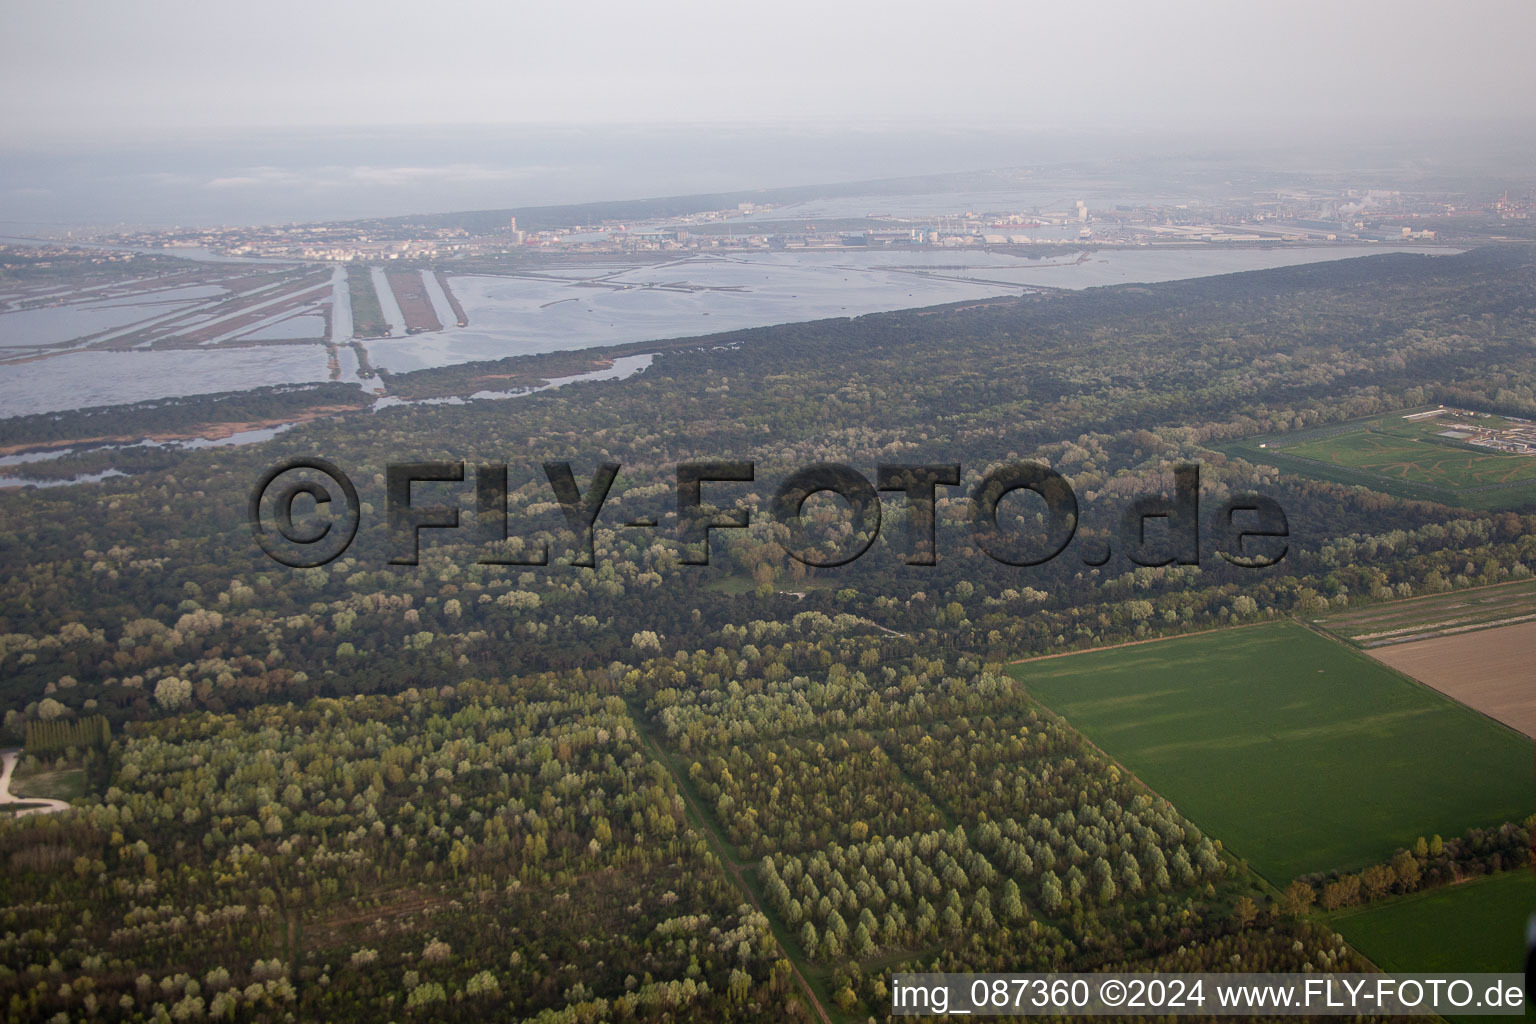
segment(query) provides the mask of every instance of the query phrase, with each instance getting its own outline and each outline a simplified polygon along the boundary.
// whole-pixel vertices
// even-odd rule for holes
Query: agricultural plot
[[[1536,651],[1536,579],[1352,609],[1313,620],[1314,624],[1368,651],[1372,657],[1527,735],[1536,737],[1536,691],[1532,687],[1531,654]],[[1466,670],[1475,663],[1476,673]]]
[[[1530,663],[1536,648],[1536,621],[1517,625],[1387,647],[1372,651],[1372,656],[1386,664],[1529,736],[1536,736],[1536,675]],[[1476,672],[1468,672],[1468,666],[1476,664]]]
[[[1523,972],[1526,919],[1536,908],[1536,881],[1528,871],[1520,870],[1482,877],[1471,882],[1423,891],[1400,898],[1330,915],[1326,920],[1354,946],[1386,971],[1407,973],[1450,972]]]
[[[290,266],[185,265],[179,262],[151,267],[143,276],[45,293],[22,289],[0,290],[0,363],[26,362],[87,351],[120,352],[323,343],[332,304],[328,272]]]
[[[1366,650],[1469,633],[1536,620],[1536,579],[1347,609],[1311,620],[1315,625]]]
[[[1401,497],[1483,509],[1519,508],[1536,502],[1536,452],[1493,448],[1505,434],[1523,436],[1521,424],[1495,417],[1449,412],[1427,416],[1397,414],[1297,432],[1255,437],[1221,447],[1227,453],[1309,477],[1362,486]]]
[[[442,330],[442,326],[425,287],[420,270],[411,269],[407,270],[390,270],[386,272],[387,280],[403,316],[407,333]]]
[[[347,267],[347,282],[355,338],[387,337],[391,329],[385,320],[379,297],[369,270],[366,266],[354,264]]]
[[[1281,885],[1305,872],[1355,868],[1385,859],[1421,834],[1457,835],[1471,827],[1523,819],[1534,800],[1531,741],[1300,625],[1282,623],[1023,663],[1011,669],[1037,699],[1058,713],[1272,882]]]

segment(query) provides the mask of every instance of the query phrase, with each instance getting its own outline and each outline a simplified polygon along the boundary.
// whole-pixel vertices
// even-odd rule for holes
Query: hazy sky
[[[344,125],[761,121],[971,123],[1101,129],[1322,122],[1369,125],[1384,118],[1507,118],[1529,126],[1536,98],[1536,4],[1528,1],[1438,3],[1287,0],[1283,2],[992,3],[775,1],[771,3],[698,2],[456,3],[388,0],[336,3],[278,1],[12,2],[0,9],[0,100],[8,142],[155,137],[195,130]]]

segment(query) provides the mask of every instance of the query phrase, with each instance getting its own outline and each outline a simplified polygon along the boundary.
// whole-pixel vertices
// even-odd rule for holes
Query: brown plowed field
[[[1366,651],[1372,657],[1529,736],[1536,737],[1536,621],[1378,648]]]
[[[433,306],[425,291],[419,270],[388,270],[385,275],[406,323],[407,331],[438,331],[443,329]]]

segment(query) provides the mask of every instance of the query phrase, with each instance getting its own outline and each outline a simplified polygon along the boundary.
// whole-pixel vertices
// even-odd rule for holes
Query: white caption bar
[[[889,985],[892,1015],[1009,1015],[1047,1013],[1057,1015],[1113,1015],[1168,1014],[1221,1016],[1276,1015],[1524,1015],[1526,1005],[1525,976],[1513,973],[1418,974],[1310,973],[1271,974],[1154,973],[893,974]]]

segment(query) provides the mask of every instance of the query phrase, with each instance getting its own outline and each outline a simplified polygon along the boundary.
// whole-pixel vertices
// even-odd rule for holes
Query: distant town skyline
[[[1013,126],[1066,130],[1261,129],[1271,123],[1293,132],[1354,126],[1368,132],[1415,119],[1508,125],[1523,132],[1536,120],[1536,67],[1526,52],[1536,29],[1536,6],[1519,0],[1483,0],[1452,5],[1417,2],[1139,3],[1018,4],[813,3],[795,0],[770,7],[693,2],[647,5],[601,2],[566,8],[518,3],[409,4],[393,0],[318,5],[280,0],[253,8],[181,1],[118,6],[67,0],[53,4],[9,4],[0,16],[0,101],[9,146],[54,142],[93,143],[279,128],[494,124],[592,125],[754,121]]]

